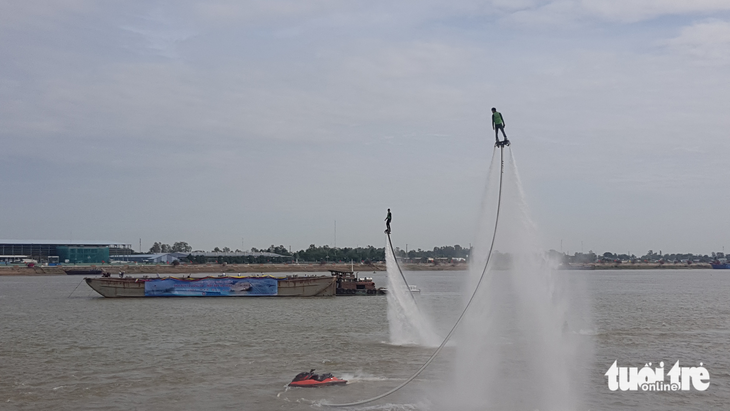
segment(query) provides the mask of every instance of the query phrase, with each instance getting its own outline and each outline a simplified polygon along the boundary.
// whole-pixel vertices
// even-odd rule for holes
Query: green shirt
[[[495,125],[500,125],[504,124],[504,121],[500,112],[494,112],[492,115],[492,123]]]

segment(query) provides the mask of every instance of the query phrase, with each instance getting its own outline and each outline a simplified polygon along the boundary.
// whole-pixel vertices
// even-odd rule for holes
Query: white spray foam
[[[514,160],[511,155],[505,159],[500,217],[493,254],[485,273],[484,269],[493,235],[499,173],[494,173],[495,163],[499,166],[499,157],[493,159],[478,232],[465,293],[469,298],[484,271],[484,278],[457,334],[457,352],[455,385],[442,407],[464,410],[517,409],[570,410],[579,409],[582,401],[580,385],[584,379],[580,365],[588,356],[587,338],[565,330],[572,328],[591,328],[587,316],[588,311],[581,290],[559,273],[551,270],[544,258],[537,237],[537,231],[531,219]]]
[[[413,296],[402,276],[396,264],[396,260],[386,237],[385,253],[386,257],[386,266],[388,282],[388,289],[387,296],[388,306],[387,319],[388,317],[391,344],[400,345],[417,345],[435,347],[440,344],[441,338],[433,331],[433,327],[429,319],[425,317],[419,309]]]

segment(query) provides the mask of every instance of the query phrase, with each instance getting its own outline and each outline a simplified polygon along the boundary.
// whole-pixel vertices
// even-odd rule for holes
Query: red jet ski
[[[347,383],[347,381],[335,377],[330,373],[326,373],[319,375],[314,373],[314,368],[308,372],[299,373],[288,385],[294,387],[314,387],[336,385],[343,385]]]

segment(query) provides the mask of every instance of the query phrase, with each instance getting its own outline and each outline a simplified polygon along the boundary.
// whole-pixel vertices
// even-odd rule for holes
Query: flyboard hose
[[[487,270],[492,254],[495,242],[500,212],[502,193],[502,185],[504,166],[503,145],[500,146],[500,172],[497,208],[493,235],[488,255],[481,275],[473,292],[464,309],[447,335],[441,344],[421,367],[410,377],[405,381],[396,387],[382,394],[372,398],[355,402],[343,404],[329,404],[325,403],[321,405],[331,407],[347,407],[361,405],[375,401],[385,397],[399,390],[404,387],[417,377],[427,368],[445,346],[457,328],[467,312],[477,293]]]
[[[387,234],[388,240],[389,245],[398,269],[403,280],[406,286],[406,288],[414,301],[415,303],[415,298],[410,291],[410,289],[408,283],[398,262],[393,247],[389,231]]]
[[[83,278],[82,281],[78,284],[67,298],[70,298],[71,296],[77,289],[85,280]]]

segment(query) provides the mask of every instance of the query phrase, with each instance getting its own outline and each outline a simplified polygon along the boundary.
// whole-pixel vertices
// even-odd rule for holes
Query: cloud
[[[723,0],[601,0],[580,0],[576,1],[587,13],[609,21],[632,22],[647,20],[666,15],[704,14],[730,10],[730,2]]]
[[[591,20],[597,20],[607,22],[634,23],[649,20],[668,15],[699,15],[730,11],[730,2],[723,0],[698,0],[694,1],[678,0],[556,0],[554,1],[538,1],[530,3],[523,3],[520,9],[508,14],[504,18],[505,22],[526,26],[545,26],[552,27],[566,25],[570,27],[587,24]]]
[[[590,220],[594,208],[613,208],[616,202],[597,200],[591,193],[607,198],[623,193],[646,196],[648,213],[668,205],[653,198],[676,183],[697,188],[700,199],[717,193],[699,193],[709,175],[720,181],[729,173],[721,154],[730,150],[726,136],[730,90],[724,66],[692,62],[727,62],[728,18],[701,19],[727,8],[719,2],[532,0],[456,1],[289,1],[137,3],[65,2],[0,2],[0,140],[0,172],[24,178],[21,191],[4,221],[10,235],[83,221],[88,206],[79,203],[104,182],[147,188],[143,196],[109,196],[109,203],[99,204],[99,218],[132,210],[139,227],[162,233],[180,221],[199,221],[199,215],[209,216],[192,237],[219,239],[225,229],[260,236],[255,245],[284,241],[319,242],[330,237],[329,224],[318,238],[311,230],[295,228],[304,221],[313,226],[337,216],[339,227],[348,211],[357,241],[380,241],[381,230],[372,230],[366,213],[377,208],[376,223],[385,202],[408,212],[412,225],[402,231],[430,246],[469,237],[492,147],[488,108],[496,105],[506,116],[509,134],[528,191],[541,193],[535,203],[560,232],[576,231],[574,219]],[[365,211],[321,198],[324,189],[330,198],[352,198]],[[184,182],[185,190],[161,190],[157,184],[166,179]],[[225,202],[205,196],[183,198],[198,189],[222,195]],[[176,210],[172,215],[149,220],[148,209]],[[42,198],[48,189],[59,196],[50,210]],[[720,214],[728,194],[706,204]],[[440,221],[445,209],[460,218],[454,225]],[[570,202],[577,215],[547,206]],[[54,216],[56,224],[37,224],[36,215]],[[685,209],[678,206],[666,220],[682,220]],[[681,17],[647,23],[641,21],[673,14]],[[613,222],[597,222],[593,231],[601,233]],[[232,229],[229,217],[243,215]],[[13,222],[16,215],[25,216],[22,224]],[[100,231],[99,238],[119,235]],[[614,242],[626,241],[624,232]]]
[[[177,44],[191,38],[196,35],[195,31],[182,27],[178,24],[160,8],[156,8],[135,19],[134,23],[121,25],[120,29],[138,36],[144,41],[144,45],[140,47],[135,45],[130,45],[129,48],[137,51],[142,50],[156,54],[164,57],[173,58],[178,57]]]
[[[537,4],[530,8],[526,8],[507,15],[504,19],[505,23],[526,27],[541,27],[546,26],[550,27],[566,25],[572,26],[583,16],[584,12],[576,1],[551,1]]]
[[[5,0],[0,2],[0,26],[3,30],[14,29],[22,29],[26,30],[30,27],[36,27],[43,28],[50,24],[58,25],[60,23],[79,14],[84,14],[96,9],[96,2],[92,0],[54,0],[20,1]]]
[[[679,35],[665,43],[673,50],[697,60],[704,62],[726,64],[730,63],[730,22],[716,19],[711,19],[682,28]]]
[[[246,22],[269,23],[273,20],[285,18],[296,18],[311,17],[326,12],[330,12],[347,7],[342,2],[334,0],[307,1],[291,0],[274,1],[262,0],[252,0],[244,2],[229,0],[211,2],[200,2],[192,6],[201,17],[209,21],[222,22]]]

